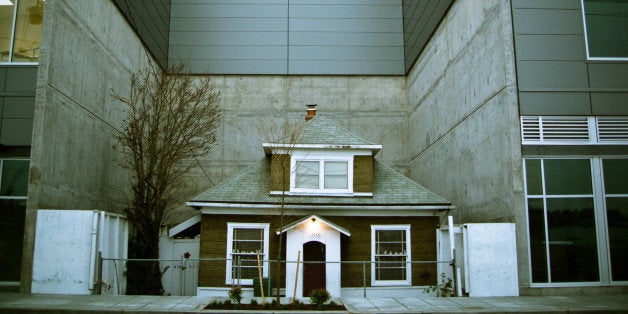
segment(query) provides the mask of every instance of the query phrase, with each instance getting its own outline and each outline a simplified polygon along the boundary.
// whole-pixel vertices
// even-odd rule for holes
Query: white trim
[[[407,286],[412,284],[411,262],[411,253],[410,224],[402,224],[400,225],[371,225],[371,260],[372,264],[371,269],[371,286],[391,286],[400,285]],[[379,230],[399,230],[405,232],[406,242],[406,255],[405,253],[406,261],[405,269],[406,271],[406,280],[376,280],[376,263],[375,259],[376,241],[375,233]]]
[[[275,196],[284,194],[287,196],[305,196],[303,195],[312,196],[323,196],[344,197],[372,197],[374,193],[370,192],[364,192],[342,193],[303,193],[299,192],[281,191],[270,191],[269,195],[273,195]]]
[[[269,223],[246,223],[228,222],[227,227],[226,260],[226,278],[225,283],[228,285],[238,284],[237,278],[232,278],[232,257],[233,229],[263,229],[263,245],[264,251],[261,258],[264,262],[262,267],[263,277],[268,277],[269,273],[269,267],[268,263],[269,257]],[[253,285],[253,279],[239,279],[239,285]]]
[[[584,2],[584,0],[581,0],[581,9],[583,25],[583,33],[585,41],[586,56],[588,61],[628,61],[628,56],[624,57],[591,57],[590,55],[588,39],[588,34],[585,9]]]
[[[344,216],[367,216],[371,217],[382,216],[412,216],[416,217],[429,216],[434,216],[443,211],[455,209],[455,206],[391,206],[381,205],[371,206],[365,205],[361,206],[347,205],[330,205],[311,204],[307,205],[285,205],[284,209],[291,209],[291,214],[298,215],[304,215],[311,214],[314,210],[317,215]],[[196,207],[202,207],[201,211],[203,214],[250,215],[269,215],[269,210],[277,210],[281,209],[281,205],[277,204],[244,204],[222,203],[197,203],[191,202],[186,205]]]
[[[201,216],[202,215],[198,214],[180,223],[173,227],[168,230],[168,237],[172,237],[183,231],[188,228],[191,227],[196,224],[201,222]]]
[[[271,154],[269,153],[275,152],[279,153],[287,151],[293,151],[296,149],[315,149],[313,150],[329,149],[338,150],[336,149],[349,150],[367,150],[371,152],[376,152],[382,149],[382,145],[378,144],[351,145],[327,144],[292,144],[270,143],[263,143],[262,146],[266,154]]]
[[[286,232],[291,229],[296,227],[306,221],[312,219],[318,220],[331,227],[337,231],[347,236],[351,236],[351,233],[347,230],[341,227],[318,216],[314,215],[310,215],[306,217],[284,226],[279,230],[275,231],[277,235],[281,233],[282,232]]]

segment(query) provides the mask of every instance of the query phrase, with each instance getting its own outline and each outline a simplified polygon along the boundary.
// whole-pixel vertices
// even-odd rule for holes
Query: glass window
[[[20,280],[20,274],[25,213],[26,209],[28,173],[29,164],[29,160],[6,159],[4,160],[0,159],[0,281],[12,281],[16,282]]]
[[[27,190],[28,176],[29,160],[4,160],[2,163],[2,176],[0,184],[0,196],[27,196]]]
[[[319,176],[320,166],[318,161],[296,161],[296,181],[295,186],[296,188],[313,189],[319,189]]]
[[[525,159],[527,198],[530,264],[532,283],[602,282],[627,281],[628,277],[625,262],[628,258],[628,159],[595,157],[576,159]]]
[[[592,187],[590,163],[589,159],[548,159],[543,161],[545,177],[545,187],[547,195],[573,195],[592,194]]]
[[[603,162],[603,167],[605,194],[606,216],[607,220],[611,270],[611,277],[613,281],[628,281],[628,269],[625,265],[628,258],[628,160],[624,159],[605,159]]]
[[[324,162],[324,189],[348,189],[348,162]]]
[[[400,284],[411,284],[410,264],[410,244],[409,235],[410,229],[409,225],[383,225],[379,226],[372,226],[372,285]]]
[[[40,43],[43,21],[44,6],[45,0],[4,0],[5,5],[0,5],[0,62],[38,62],[40,50]]]
[[[14,0],[10,0],[8,4],[0,5],[0,62],[7,62],[9,61],[12,32],[13,30],[13,25],[15,10]]]
[[[26,205],[26,199],[0,199],[0,281],[20,281],[20,274],[22,251],[22,246]]]
[[[291,181],[292,187],[291,192],[312,194],[321,193],[352,193],[352,163],[348,160],[328,160],[323,158],[309,157],[304,160],[296,160],[293,166],[293,171],[291,171]]]
[[[612,0],[583,0],[584,18],[587,41],[587,50],[590,58],[628,58],[628,19],[628,1]]]
[[[269,225],[265,224],[237,223],[228,223],[227,276],[227,284],[252,284],[252,280],[258,277],[258,257],[262,263],[263,273],[265,277],[269,276],[267,263],[268,257],[268,247]]]
[[[599,281],[597,247],[597,241],[593,203],[593,197],[589,198],[547,198],[547,222],[551,276],[551,282],[574,282]]]

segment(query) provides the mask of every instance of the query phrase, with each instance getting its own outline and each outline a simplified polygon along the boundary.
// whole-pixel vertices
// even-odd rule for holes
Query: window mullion
[[[591,158],[592,168],[592,175],[594,199],[594,210],[598,251],[599,273],[601,282],[607,284],[611,282],[610,257],[610,246],[608,240],[608,236],[606,210],[606,199],[604,189],[604,184],[601,158]]]
[[[541,184],[543,196],[542,195],[543,203],[544,225],[545,240],[546,258],[547,280],[548,283],[552,283],[551,276],[550,249],[548,221],[547,208],[546,182],[545,178],[544,159],[541,159]]]

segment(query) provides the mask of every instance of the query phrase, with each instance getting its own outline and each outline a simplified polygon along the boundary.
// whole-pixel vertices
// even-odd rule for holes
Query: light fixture
[[[316,218],[312,217],[311,220],[312,222],[316,222]]]

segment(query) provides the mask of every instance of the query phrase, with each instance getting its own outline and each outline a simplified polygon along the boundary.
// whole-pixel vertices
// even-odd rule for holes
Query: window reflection
[[[595,281],[599,280],[597,251],[595,221],[593,203],[593,198],[559,198],[547,200],[547,213],[549,246],[551,277],[552,282],[574,282]]]
[[[0,62],[38,62],[40,51],[40,43],[43,21],[44,6],[45,0],[8,0],[9,5],[0,5]]]

